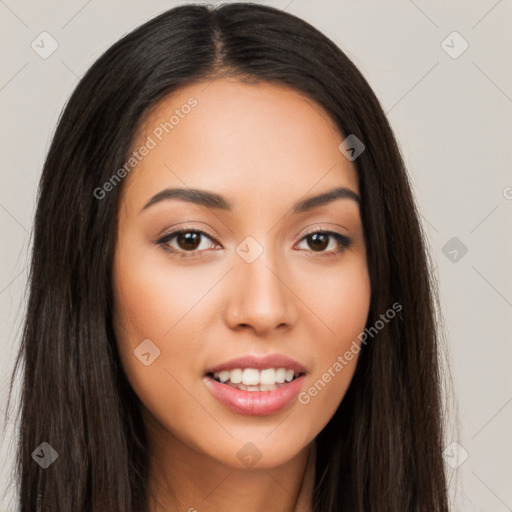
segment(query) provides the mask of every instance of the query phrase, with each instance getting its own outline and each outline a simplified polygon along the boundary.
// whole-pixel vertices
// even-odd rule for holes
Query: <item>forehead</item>
[[[135,151],[145,145],[151,148],[130,173],[125,193],[128,200],[133,199],[139,206],[144,199],[166,186],[176,185],[216,190],[223,195],[248,198],[255,195],[301,196],[316,187],[319,191],[335,186],[346,186],[358,192],[357,174],[354,165],[343,156],[338,147],[344,138],[327,112],[313,100],[289,87],[266,83],[245,83],[232,79],[220,79],[209,82],[194,83],[181,88],[160,101],[142,124],[132,146]]]

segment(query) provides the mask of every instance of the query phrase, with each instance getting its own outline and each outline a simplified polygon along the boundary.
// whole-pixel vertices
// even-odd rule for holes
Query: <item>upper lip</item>
[[[261,370],[269,368],[279,368],[292,369],[297,373],[306,373],[306,368],[299,362],[281,354],[272,354],[264,356],[245,355],[219,364],[207,370],[207,374],[212,373],[212,374],[227,370],[251,368]]]

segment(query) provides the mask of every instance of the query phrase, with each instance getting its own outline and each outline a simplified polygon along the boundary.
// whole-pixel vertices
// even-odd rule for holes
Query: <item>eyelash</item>
[[[185,251],[178,249],[172,248],[169,246],[169,242],[181,233],[195,233],[210,239],[214,242],[217,243],[215,239],[202,230],[189,228],[184,228],[168,233],[156,241],[157,244],[162,246],[162,249],[174,255],[183,258],[197,258],[201,251]],[[307,251],[321,257],[334,257],[339,255],[351,246],[352,240],[348,237],[339,233],[325,230],[318,229],[305,234],[301,240],[301,242],[311,235],[316,234],[328,235],[336,240],[341,247],[341,249],[324,252],[320,251],[320,252],[311,250]]]

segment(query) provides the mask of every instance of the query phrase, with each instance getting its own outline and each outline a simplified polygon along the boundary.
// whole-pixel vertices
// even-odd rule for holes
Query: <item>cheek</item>
[[[130,246],[130,239],[124,242],[128,249],[120,252],[116,255],[114,267],[114,293],[116,317],[116,329],[119,333],[119,340],[126,344],[129,339],[135,345],[147,338],[158,341],[168,348],[174,334],[180,330],[185,323],[190,322],[192,316],[197,320],[199,310],[196,306],[207,293],[217,277],[204,270],[204,276],[191,268],[185,269],[171,265],[161,250],[150,250],[146,247]]]
[[[348,341],[348,345],[364,329],[369,311],[371,292],[368,272],[365,261],[361,256],[347,261],[347,264],[335,270],[331,269],[321,272],[316,272],[311,280],[306,281],[303,293],[308,299],[308,305],[313,315],[323,323],[321,340],[323,349],[322,354],[332,353],[329,348],[336,351],[342,350]]]
[[[366,265],[362,259],[352,265],[348,265],[333,277],[333,273],[323,278],[317,275],[314,289],[318,292],[308,295],[312,298],[311,309],[325,326],[311,339],[315,339],[316,364],[308,380],[306,388],[299,396],[299,403],[310,409],[311,415],[317,417],[319,423],[326,424],[335,412],[344,396],[351,382],[357,363],[361,347],[361,343],[358,337],[365,329],[370,304],[371,290]]]
[[[211,309],[211,296],[208,292],[219,278],[211,273],[172,268],[167,259],[157,252],[130,246],[130,240],[124,240],[124,247],[128,248],[117,253],[114,262],[114,293],[115,313],[114,326],[117,344],[124,370],[131,385],[148,409],[156,411],[165,403],[165,408],[177,411],[186,406],[190,407],[190,396],[183,392],[183,385],[188,389],[200,382],[198,378],[201,350],[205,350],[201,340],[202,327],[207,324]]]
[[[327,297],[324,307],[330,321],[330,327],[334,332],[333,336],[339,341],[336,344],[338,349],[343,349],[348,340],[356,339],[358,334],[364,329],[369,311],[371,292],[368,277],[366,271],[360,271],[344,277],[332,285],[330,289],[331,295]]]
[[[150,423],[154,415],[159,423],[166,424],[165,418],[179,418],[184,410],[190,410],[189,418],[198,413],[191,405],[190,398],[182,389],[183,384],[188,388],[189,384],[182,381],[191,368],[175,362],[191,360],[190,349],[187,343],[172,342],[178,338],[179,330],[186,322],[186,305],[188,301],[180,291],[180,278],[162,274],[163,270],[134,252],[129,252],[117,257],[114,267],[115,333],[122,366],[130,384],[144,406],[143,414],[149,413]]]

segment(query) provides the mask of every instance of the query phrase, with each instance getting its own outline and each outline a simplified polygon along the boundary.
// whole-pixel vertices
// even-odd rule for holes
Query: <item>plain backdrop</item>
[[[510,0],[460,1],[337,1],[277,0],[262,2],[300,16],[330,37],[357,65],[375,91],[395,131],[411,177],[439,280],[454,394],[458,405],[459,423],[448,430],[446,461],[457,511],[512,511],[512,391],[510,330],[512,326],[512,178],[511,167],[512,101],[511,34],[512,8]],[[0,274],[1,332],[0,369],[0,415],[5,413],[8,383],[20,337],[20,328],[26,305],[25,289],[36,193],[42,166],[60,111],[80,78],[106,49],[127,32],[165,10],[188,1],[138,1],[48,0],[44,2],[0,0],[0,46],[1,50],[0,103],[2,127],[0,138],[1,178],[0,201],[1,256]],[[7,496],[0,503],[0,511],[16,511],[11,473],[15,436],[13,417],[17,407],[15,402],[6,419],[6,435],[0,444],[0,493]],[[58,45],[52,55],[41,55],[41,37],[47,52]]]

